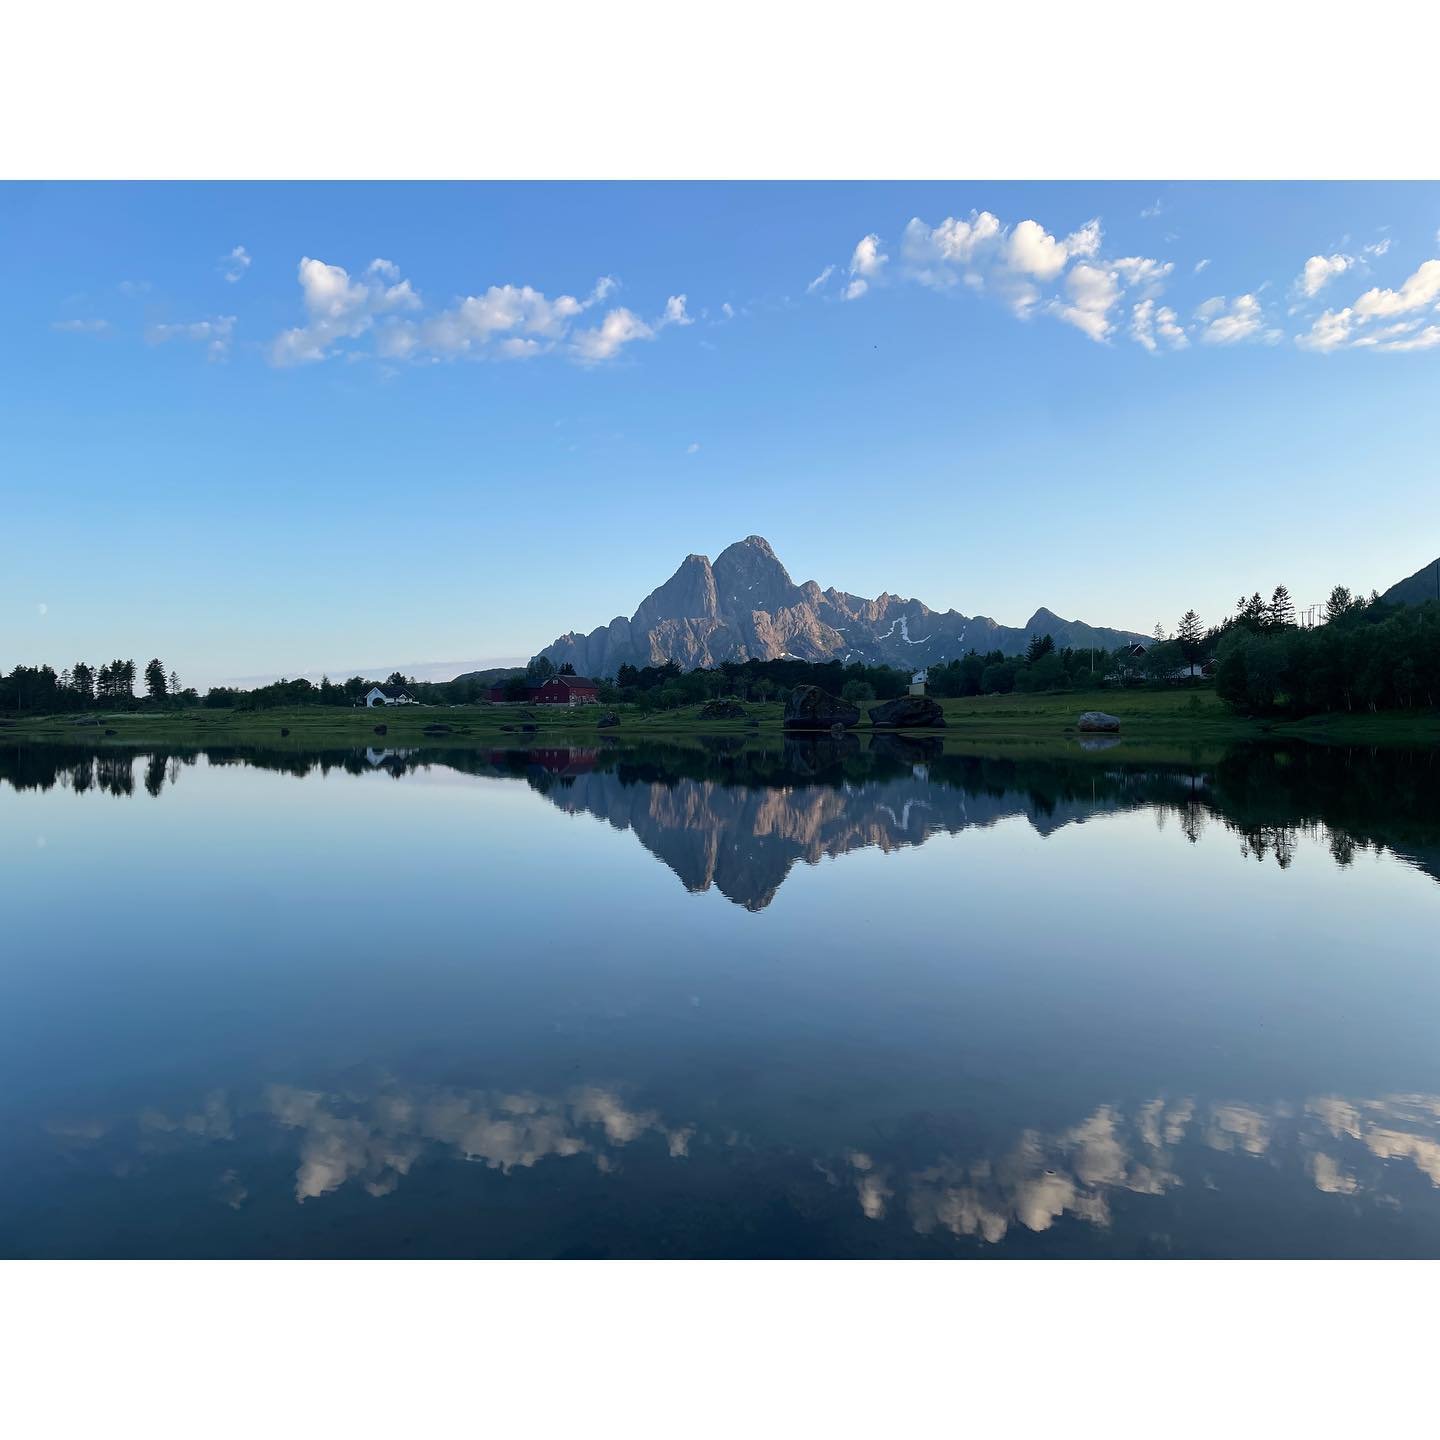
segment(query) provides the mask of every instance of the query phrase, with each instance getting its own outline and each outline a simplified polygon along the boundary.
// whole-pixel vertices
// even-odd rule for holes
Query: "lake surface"
[[[1438,1256],[1440,1248],[1440,753],[1248,746],[1193,764],[1135,764],[1123,744],[1044,760],[947,753],[936,740],[855,739],[540,750],[132,751],[0,745],[0,1253],[9,1256],[704,1256],[891,1257]]]

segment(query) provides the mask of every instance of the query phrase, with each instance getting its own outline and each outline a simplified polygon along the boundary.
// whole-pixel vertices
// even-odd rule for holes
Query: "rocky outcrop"
[[[1098,711],[1085,711],[1078,717],[1077,729],[1083,732],[1118,732],[1121,727],[1120,719],[1114,715]]]
[[[1058,648],[1092,646],[1109,649],[1148,638],[1137,633],[1091,626],[1039,608],[1024,627],[1006,627],[985,616],[967,616],[953,610],[937,613],[919,601],[887,593],[871,600],[809,581],[796,584],[767,541],[755,534],[726,548],[714,561],[692,553],[666,582],[648,596],[630,618],[621,616],[585,635],[571,631],[540,652],[557,666],[567,662],[581,675],[614,676],[623,663],[640,667],[673,661],[685,669],[758,659],[887,663],[910,669],[963,656],[968,650],[1022,653],[1032,635],[1049,634]]]
[[[798,685],[792,690],[785,707],[783,724],[786,730],[824,731],[836,726],[848,728],[859,723],[860,711],[857,707],[813,685]]]
[[[936,701],[927,697],[906,695],[872,707],[867,711],[873,727],[891,729],[923,729],[943,728],[946,724],[942,709]]]

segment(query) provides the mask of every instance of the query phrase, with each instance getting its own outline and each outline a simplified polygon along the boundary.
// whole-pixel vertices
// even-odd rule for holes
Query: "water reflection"
[[[0,747],[0,779],[15,788],[133,795],[139,768],[147,794],[158,796],[203,756],[209,765],[246,765],[301,776],[384,772],[397,779],[431,767],[521,781],[566,813],[593,815],[634,836],[694,893],[713,889],[753,912],[768,907],[794,867],[868,847],[888,851],[924,844],[929,837],[1020,817],[1042,836],[1109,813],[1150,808],[1162,830],[1171,819],[1185,839],[1197,843],[1209,823],[1219,823],[1239,838],[1241,855],[1288,869],[1302,840],[1322,844],[1341,867],[1365,853],[1392,854],[1440,879],[1440,761],[1434,751],[1241,744],[1207,765],[1128,764],[1118,760],[1016,759],[948,753],[938,737],[850,736],[787,737],[769,746],[729,736],[688,745],[651,743],[516,749],[415,748],[297,751],[234,746],[137,754],[82,745]]]
[[[1020,1231],[1040,1235],[1066,1220],[1102,1231],[1110,1227],[1117,1197],[1137,1197],[1157,1203],[1162,1224],[1174,1220],[1164,1198],[1185,1185],[1217,1193],[1238,1185],[1247,1172],[1215,1169],[1221,1156],[1266,1170],[1272,1184],[1395,1208],[1415,1199],[1413,1180],[1427,1193],[1440,1188],[1440,1095],[1402,1094],[1363,1100],[1321,1095],[1298,1103],[1199,1102],[1195,1097],[1157,1097],[1130,1109],[1106,1103],[1056,1134],[1027,1128],[998,1151],[959,1158],[941,1148],[922,1165],[908,1168],[874,1145],[813,1157],[797,1170],[784,1150],[762,1155],[752,1163],[773,1169],[781,1188],[802,1185],[806,1170],[831,1191],[851,1192],[860,1217],[927,1237],[940,1235],[996,1247]],[[547,1163],[582,1164],[618,1182],[626,1149],[649,1139],[648,1165],[687,1160],[700,1150],[756,1150],[735,1128],[671,1120],[604,1084],[578,1085],[557,1096],[386,1084],[369,1090],[350,1084],[334,1091],[273,1084],[248,1106],[221,1091],[172,1114],[148,1108],[133,1120],[51,1122],[53,1140],[69,1154],[103,1146],[114,1174],[131,1175],[149,1159],[194,1146],[220,1149],[212,1200],[236,1211],[260,1196],[243,1158],[227,1157],[256,1126],[289,1136],[291,1194],[302,1206],[350,1186],[376,1199],[393,1195],[422,1160],[469,1162],[506,1176]],[[642,1165],[625,1183],[645,1188],[656,1176]],[[1083,1230],[1072,1241],[1083,1250]]]

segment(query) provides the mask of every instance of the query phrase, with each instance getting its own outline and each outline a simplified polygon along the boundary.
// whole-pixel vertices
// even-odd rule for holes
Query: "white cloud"
[[[1357,263],[1354,258],[1345,254],[1338,253],[1327,256],[1315,255],[1307,260],[1300,275],[1295,282],[1295,292],[1305,298],[1312,298],[1324,287]]]
[[[1100,342],[1107,340],[1113,327],[1109,313],[1120,297],[1121,283],[1115,270],[1083,263],[1075,266],[1066,277],[1066,288],[1071,300],[1066,304],[1057,304],[1056,313],[1059,318],[1079,328],[1093,340]]]
[[[823,269],[806,287],[806,294],[812,293],[824,287],[837,269],[834,264],[828,264]]]
[[[300,263],[300,279],[307,323],[281,334],[271,346],[271,359],[277,366],[317,361],[334,354],[337,344],[374,332],[374,354],[385,360],[446,360],[482,354],[502,359],[529,359],[556,351],[589,366],[614,357],[631,341],[653,338],[661,329],[692,325],[685,294],[669,296],[661,316],[649,323],[624,306],[607,311],[597,326],[581,330],[574,328],[584,313],[603,304],[619,287],[615,278],[602,275],[584,301],[566,293],[553,298],[530,286],[496,285],[424,317],[412,314],[424,308],[421,299],[391,260],[373,260],[361,277],[354,280],[343,268],[307,258]],[[361,358],[363,351],[349,350],[348,358]]]
[[[1132,337],[1151,353],[1158,353],[1163,343],[1174,349],[1186,348],[1189,342],[1174,310],[1165,306],[1158,306],[1153,299],[1148,298],[1136,303],[1132,308],[1130,332]]]
[[[322,361],[339,341],[358,337],[373,326],[378,316],[419,308],[421,301],[408,282],[397,279],[398,271],[391,261],[376,259],[368,266],[362,278],[354,280],[344,268],[304,256],[297,271],[307,320],[304,325],[282,332],[271,345],[271,360],[277,367]]]
[[[878,235],[871,233],[863,237],[857,244],[853,253],[849,269],[851,274],[869,278],[877,277],[890,259],[881,249],[881,241]]]
[[[1211,259],[1207,257],[1196,262],[1193,271],[1194,274],[1201,274],[1211,263]]]
[[[1144,208],[1139,212],[1140,218],[1145,219],[1155,218],[1161,214],[1164,207],[1158,197],[1151,205]]]
[[[573,349],[582,363],[593,364],[613,358],[625,345],[637,340],[652,339],[656,331],[626,307],[617,307],[606,314],[598,327],[577,332],[573,337]]]
[[[1379,240],[1362,247],[1364,253],[1375,257],[1383,257],[1389,250],[1392,242],[1390,237],[1386,236]]]
[[[701,448],[699,442],[691,442],[686,448],[686,454],[695,454],[699,452]]]
[[[693,323],[693,318],[687,313],[686,306],[687,299],[686,295],[682,294],[677,296],[672,296],[667,299],[664,315],[658,324],[657,329],[669,325],[687,326]]]
[[[48,603],[44,602],[37,602],[36,606],[37,612],[40,617],[44,617],[48,615]]]
[[[59,320],[52,323],[52,330],[64,333],[91,334],[105,334],[110,328],[108,320],[97,318],[75,318]]]
[[[1342,348],[1364,348],[1401,352],[1429,349],[1440,343],[1440,325],[1418,330],[1424,317],[1367,330],[1372,321],[1410,315],[1430,307],[1440,308],[1440,259],[1423,262],[1397,289],[1372,288],[1361,295],[1352,306],[1326,311],[1313,322],[1310,330],[1296,337],[1298,347],[1324,354]]]
[[[1373,288],[1361,295],[1354,305],[1356,315],[1363,320],[1386,317],[1430,306],[1440,298],[1440,260],[1430,260],[1423,263],[1402,285],[1398,290]]]
[[[1354,322],[1353,311],[1348,307],[1339,311],[1326,310],[1314,321],[1309,332],[1296,337],[1296,344],[1302,348],[1322,352],[1326,352],[1343,346],[1348,343]]]
[[[1223,296],[1212,297],[1196,308],[1195,317],[1201,324],[1199,339],[1203,344],[1226,345],[1257,337],[1266,338],[1263,332],[1264,323],[1262,305],[1255,294],[1247,293],[1236,297],[1232,303]]]
[[[236,245],[222,261],[222,272],[226,282],[235,283],[242,279],[252,262],[252,258],[243,245]]]
[[[227,357],[236,321],[235,316],[219,316],[209,319],[185,323],[156,323],[147,328],[145,337],[147,342],[153,345],[166,343],[173,340],[205,344],[208,360],[221,360]]]
[[[889,257],[881,248],[882,243],[878,235],[871,233],[863,237],[856,245],[848,268],[851,279],[843,293],[843,298],[848,301],[858,299],[868,291],[871,280],[877,278],[889,262]]]
[[[1440,345],[1440,325],[1433,324],[1400,339],[1375,339],[1374,348],[1383,351],[1403,352],[1417,350],[1426,350]]]
[[[1015,226],[1009,237],[1007,257],[1011,269],[1043,281],[1053,280],[1064,268],[1070,257],[1066,245],[1045,231],[1043,227],[1033,220],[1024,220]]]

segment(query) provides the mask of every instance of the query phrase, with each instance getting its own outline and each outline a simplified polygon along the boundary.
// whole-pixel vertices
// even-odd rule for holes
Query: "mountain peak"
[[[984,617],[969,618],[953,610],[938,614],[919,601],[886,591],[873,601],[809,581],[797,587],[765,537],[752,534],[726,547],[713,562],[698,554],[689,555],[672,576],[645,599],[629,621],[618,620],[587,635],[567,634],[541,652],[557,664],[569,661],[581,674],[613,675],[622,663],[645,665],[672,659],[685,668],[716,665],[732,660],[797,658],[891,664],[907,669],[957,658],[973,648],[1023,654],[1031,633],[1050,633],[1057,646],[1096,645],[1108,648],[1143,637],[1064,620],[1045,607],[1037,610],[1024,630],[1001,626]]]

